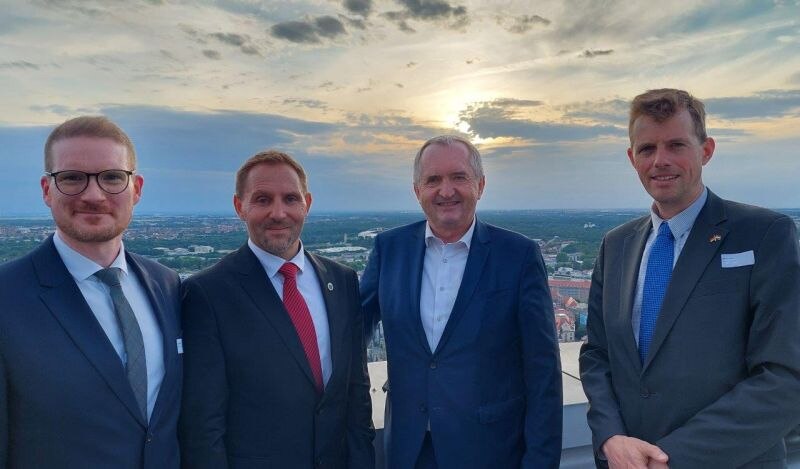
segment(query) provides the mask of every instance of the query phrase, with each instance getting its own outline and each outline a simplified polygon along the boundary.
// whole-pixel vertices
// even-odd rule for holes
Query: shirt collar
[[[453,243],[445,243],[433,233],[429,223],[426,220],[425,235],[426,246],[430,246],[433,240],[437,240],[443,244],[456,244],[461,243],[466,246],[468,250],[470,247],[476,222],[476,217],[473,217],[473,220],[469,228],[461,238]]]
[[[699,197],[685,209],[670,219],[665,220],[658,216],[651,207],[651,220],[654,232],[658,232],[661,224],[665,221],[669,222],[669,227],[675,239],[678,239],[689,231],[693,225],[696,219],[706,202],[708,194],[708,190],[705,186]]]
[[[61,237],[58,229],[52,238],[56,249],[67,269],[76,281],[82,281],[90,278],[99,270],[105,268],[71,248]],[[109,267],[114,267],[118,268],[127,275],[128,271],[125,255],[124,246],[121,241],[119,253]]]
[[[294,257],[288,261],[264,250],[258,246],[250,239],[248,239],[248,245],[259,261],[266,272],[269,278],[271,278],[277,275],[278,271],[286,262],[290,262],[296,265],[301,273],[304,271],[305,263],[305,253],[302,241],[300,243],[300,248]]]

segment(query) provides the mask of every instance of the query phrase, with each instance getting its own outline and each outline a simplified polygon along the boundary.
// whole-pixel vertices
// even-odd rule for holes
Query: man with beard
[[[179,325],[179,280],[176,273],[152,261],[125,251],[121,235],[130,223],[134,206],[141,197],[143,177],[135,172],[137,158],[131,141],[119,127],[105,117],[78,117],[59,125],[50,135],[45,146],[45,174],[41,179],[42,194],[56,224],[56,232],[26,256],[0,266],[0,468],[178,468],[177,424],[181,381]]]
[[[299,237],[312,200],[303,168],[287,154],[267,150],[248,159],[237,173],[233,203],[238,216],[245,222],[249,238],[246,244],[211,268],[190,278],[185,284],[183,304],[183,326],[186,349],[185,382],[180,430],[183,466],[190,469],[279,468],[306,469],[316,468],[367,469],[374,467],[373,434],[362,317],[357,276],[353,270],[305,251]]]

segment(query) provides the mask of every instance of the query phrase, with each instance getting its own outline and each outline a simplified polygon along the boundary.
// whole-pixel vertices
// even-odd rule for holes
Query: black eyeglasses
[[[82,171],[72,170],[68,170],[53,172],[45,172],[46,175],[54,178],[56,186],[62,194],[73,196],[82,193],[88,186],[90,177],[94,176],[99,187],[104,191],[110,194],[118,194],[124,191],[128,186],[131,176],[135,173],[132,171],[116,169],[102,171],[97,173],[87,173]]]

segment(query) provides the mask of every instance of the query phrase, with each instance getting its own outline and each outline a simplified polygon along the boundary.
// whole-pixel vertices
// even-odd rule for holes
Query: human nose
[[[85,199],[98,200],[104,199],[107,193],[102,189],[100,187],[98,182],[97,175],[89,175],[87,181],[87,186],[84,190],[80,195]]]
[[[278,200],[273,203],[271,209],[270,213],[270,217],[275,220],[282,220],[286,218],[287,208],[284,202]]]
[[[455,193],[454,186],[450,180],[446,178],[442,180],[438,190],[439,195],[446,198],[451,197]]]
[[[669,166],[670,164],[669,152],[667,150],[664,145],[657,145],[654,156],[654,166],[659,167]]]

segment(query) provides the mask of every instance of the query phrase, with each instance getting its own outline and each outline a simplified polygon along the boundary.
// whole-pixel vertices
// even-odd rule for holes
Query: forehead
[[[469,152],[466,146],[460,142],[455,142],[449,145],[436,143],[426,147],[420,158],[421,174],[434,174],[467,171],[473,173],[469,161]]]
[[[287,193],[291,193],[295,192],[302,193],[302,187],[299,176],[295,170],[289,165],[282,163],[262,163],[252,167],[246,179],[245,191],[261,191]]]
[[[696,140],[693,120],[687,110],[682,109],[666,120],[659,122],[649,116],[645,115],[639,116],[634,122],[630,136],[632,142],[639,142],[663,140],[684,139],[691,139]]]
[[[53,170],[57,171],[66,169],[85,170],[128,169],[129,163],[128,151],[125,145],[108,138],[102,138],[81,136],[56,140],[52,147],[52,160]]]

